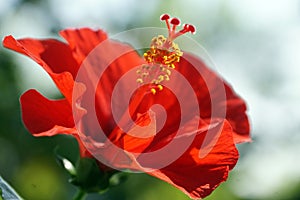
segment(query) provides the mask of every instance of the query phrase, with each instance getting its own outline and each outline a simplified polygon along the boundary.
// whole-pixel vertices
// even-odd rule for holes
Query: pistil
[[[159,91],[163,91],[163,82],[170,80],[171,72],[175,67],[176,63],[180,62],[180,58],[183,54],[178,45],[174,41],[176,38],[188,32],[195,34],[196,30],[194,26],[189,24],[184,24],[182,29],[176,32],[176,28],[180,25],[180,20],[177,18],[171,18],[168,14],[164,14],[160,17],[161,21],[165,21],[168,31],[168,37],[166,38],[161,35],[153,38],[150,45],[150,49],[144,53],[144,58],[147,64],[143,65],[137,72],[138,77],[136,81],[140,84],[149,84],[150,92],[155,95]]]

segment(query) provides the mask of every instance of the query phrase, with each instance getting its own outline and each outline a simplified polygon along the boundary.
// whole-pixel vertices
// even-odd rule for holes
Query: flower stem
[[[84,200],[86,196],[86,192],[80,189],[79,189],[73,198],[73,200]]]

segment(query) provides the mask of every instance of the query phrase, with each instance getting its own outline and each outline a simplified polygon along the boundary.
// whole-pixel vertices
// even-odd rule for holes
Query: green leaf
[[[0,200],[20,200],[22,199],[8,183],[3,180],[1,176],[0,177]]]
[[[121,184],[125,182],[128,178],[128,174],[124,172],[118,172],[114,174],[113,174],[110,179],[109,182],[111,187],[112,186],[116,186]]]
[[[61,157],[57,156],[57,160],[60,165],[72,176],[75,176],[76,174],[76,170],[74,166],[68,159]]]
[[[60,155],[59,155],[57,151],[58,151],[56,147],[56,149],[54,151],[56,159],[60,166],[61,166],[72,176],[76,176],[76,170],[74,166],[71,161],[70,161],[66,158]]]
[[[109,180],[110,176],[109,174],[102,171],[99,167],[95,159],[87,158],[81,158],[76,168],[76,172],[77,172],[76,176],[71,180],[71,183],[79,187],[83,190],[89,193],[90,192],[98,192],[107,189],[109,186]]]

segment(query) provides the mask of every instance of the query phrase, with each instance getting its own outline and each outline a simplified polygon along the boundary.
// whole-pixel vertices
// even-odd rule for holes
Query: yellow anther
[[[163,90],[163,86],[160,84],[164,81],[170,81],[171,72],[175,67],[175,63],[178,63],[180,60],[180,58],[183,54],[179,48],[178,45],[161,35],[158,36],[153,38],[151,42],[149,50],[143,54],[145,60],[147,64],[141,66],[141,67],[137,72],[138,77],[136,81],[140,84],[145,84],[150,83],[155,85],[150,90],[152,94],[156,94],[158,89],[159,91]]]
[[[156,89],[152,88],[151,89],[150,91],[152,92],[153,95],[157,94],[156,93]]]
[[[167,81],[171,80],[170,79],[168,75],[165,75],[165,80]]]
[[[171,71],[168,69],[165,70],[166,74],[167,75],[169,75],[167,76],[171,75]]]
[[[176,18],[171,19],[169,15],[165,14],[160,19],[165,21],[168,29],[168,38],[166,38],[162,35],[159,35],[151,40],[150,46],[148,50],[143,54],[145,60],[147,64],[141,66],[141,67],[137,72],[137,76],[138,76],[136,81],[140,84],[151,84],[149,89],[153,95],[159,91],[163,90],[162,82],[170,80],[171,74],[173,69],[175,69],[176,63],[180,62],[180,59],[183,54],[178,45],[173,41],[179,36],[188,32],[195,33],[195,27],[190,24],[185,24],[181,30],[176,31],[176,27],[180,25],[180,20]],[[172,28],[170,24],[173,24]]]
[[[143,80],[140,78],[139,77],[136,81],[136,82],[141,84],[142,82],[143,84]]]
[[[158,82],[162,82],[164,80],[164,76],[163,75],[159,75],[158,80],[157,78]]]
[[[158,86],[157,84],[157,86],[160,91],[163,90],[163,86],[159,84]]]

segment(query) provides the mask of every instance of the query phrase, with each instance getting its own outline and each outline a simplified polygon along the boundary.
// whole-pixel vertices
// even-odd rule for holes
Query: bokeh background
[[[220,186],[208,199],[235,200],[257,199],[294,200],[300,199],[300,90],[300,0],[294,0],[188,0],[163,1],[159,0],[112,0],[108,1],[94,0],[0,0],[0,38],[11,34],[17,38],[26,37],[44,38],[51,37],[58,38],[58,30],[70,27],[83,27],[102,28],[112,35],[129,29],[143,27],[165,27],[159,20],[160,14],[165,13],[180,17],[182,21],[194,24],[198,29],[197,34],[192,37],[206,48],[213,60],[217,65],[217,70],[247,102],[251,120],[253,143],[238,145],[242,156],[237,166],[232,172],[228,181]],[[57,98],[59,94],[52,81],[38,65],[26,57],[11,52],[0,46],[0,173],[25,199],[36,200],[71,199],[76,190],[68,181],[68,175],[55,161],[54,150],[57,146],[59,153],[76,162],[78,153],[77,145],[74,139],[64,136],[58,136],[50,138],[34,138],[24,128],[21,121],[18,99],[23,92],[30,88],[35,88],[49,98]],[[188,198],[171,186],[147,175],[131,174],[125,183],[113,189],[101,197],[94,195],[89,195],[88,199],[107,199],[154,200],[174,199],[183,200]]]

